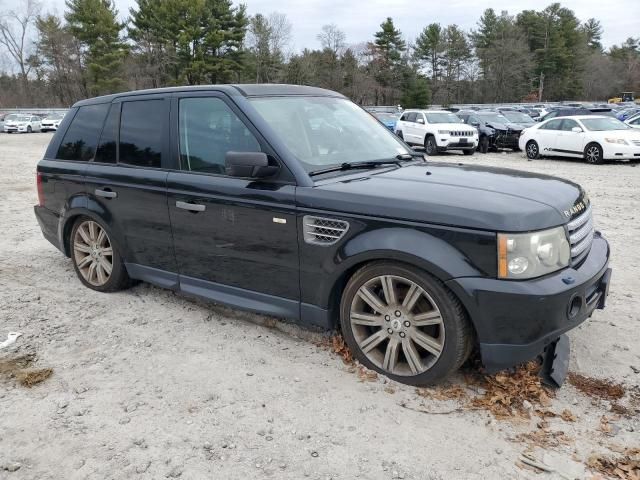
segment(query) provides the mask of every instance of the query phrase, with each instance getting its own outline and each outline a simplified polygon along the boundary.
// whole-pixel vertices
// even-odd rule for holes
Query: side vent
[[[337,243],[345,234],[349,227],[348,222],[340,220],[311,216],[303,216],[304,232],[304,239],[306,243],[317,245],[323,245],[327,246]]]

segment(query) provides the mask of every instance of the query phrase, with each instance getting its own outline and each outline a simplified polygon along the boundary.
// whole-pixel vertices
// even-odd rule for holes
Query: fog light
[[[508,269],[511,274],[518,275],[524,273],[527,269],[529,265],[529,260],[525,257],[518,257],[511,259],[508,263]]]

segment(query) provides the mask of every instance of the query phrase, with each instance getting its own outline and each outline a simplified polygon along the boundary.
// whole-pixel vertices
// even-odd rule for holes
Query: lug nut
[[[395,311],[395,316],[398,317],[402,316],[401,315],[401,312],[398,310]]]
[[[390,328],[388,329],[387,330],[389,334],[393,334],[393,330]]]
[[[400,337],[404,338],[406,334],[404,332],[400,332]]]
[[[385,321],[390,321],[390,317],[389,315],[385,315]]]
[[[410,327],[410,323],[409,321],[405,321],[404,324],[405,327]]]

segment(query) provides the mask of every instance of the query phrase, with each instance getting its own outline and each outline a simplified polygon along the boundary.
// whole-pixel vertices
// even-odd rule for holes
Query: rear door
[[[169,287],[176,286],[177,276],[167,275],[166,272],[177,272],[167,205],[166,181],[168,172],[164,165],[168,157],[170,99],[160,95],[145,95],[119,99],[112,104],[101,137],[95,160],[89,164],[86,173],[87,192],[91,200],[104,212],[103,216],[124,250],[128,269],[133,276]]]
[[[172,128],[176,129],[178,142],[173,151],[179,161],[179,170],[170,172],[168,179],[168,200],[176,255],[180,273],[180,286],[182,290],[230,303],[228,295],[245,298],[245,307],[251,309],[252,302],[261,302],[261,309],[289,317],[299,315],[299,265],[294,182],[285,167],[281,165],[281,175],[259,181],[227,176],[225,169],[225,156],[228,151],[247,152],[264,151],[273,163],[278,163],[274,153],[235,105],[222,93],[208,92],[204,94],[177,94],[173,104]]]

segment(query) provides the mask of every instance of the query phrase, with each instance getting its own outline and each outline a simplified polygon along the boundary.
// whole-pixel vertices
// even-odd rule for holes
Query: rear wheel
[[[603,153],[602,148],[599,144],[595,143],[590,143],[585,147],[584,156],[587,163],[596,164],[603,164]]]
[[[457,298],[436,279],[417,268],[394,262],[376,262],[366,266],[354,274],[344,290],[341,302],[341,324],[344,338],[357,359],[365,366],[382,373],[399,382],[414,385],[426,385],[442,380],[459,368],[466,359],[472,347],[472,332],[463,309]]]
[[[526,145],[526,152],[527,158],[531,160],[538,159],[539,157],[539,146],[535,140],[530,140]]]
[[[428,156],[429,155],[435,155],[438,153],[438,149],[437,144],[435,139],[436,138],[431,135],[430,135],[426,137],[425,142],[425,150]]]
[[[88,287],[95,290],[105,292],[120,290],[130,285],[130,280],[119,252],[112,242],[106,229],[103,225],[92,219],[85,217],[81,217],[76,222],[71,232],[70,241],[71,256],[76,273],[83,284]]]

